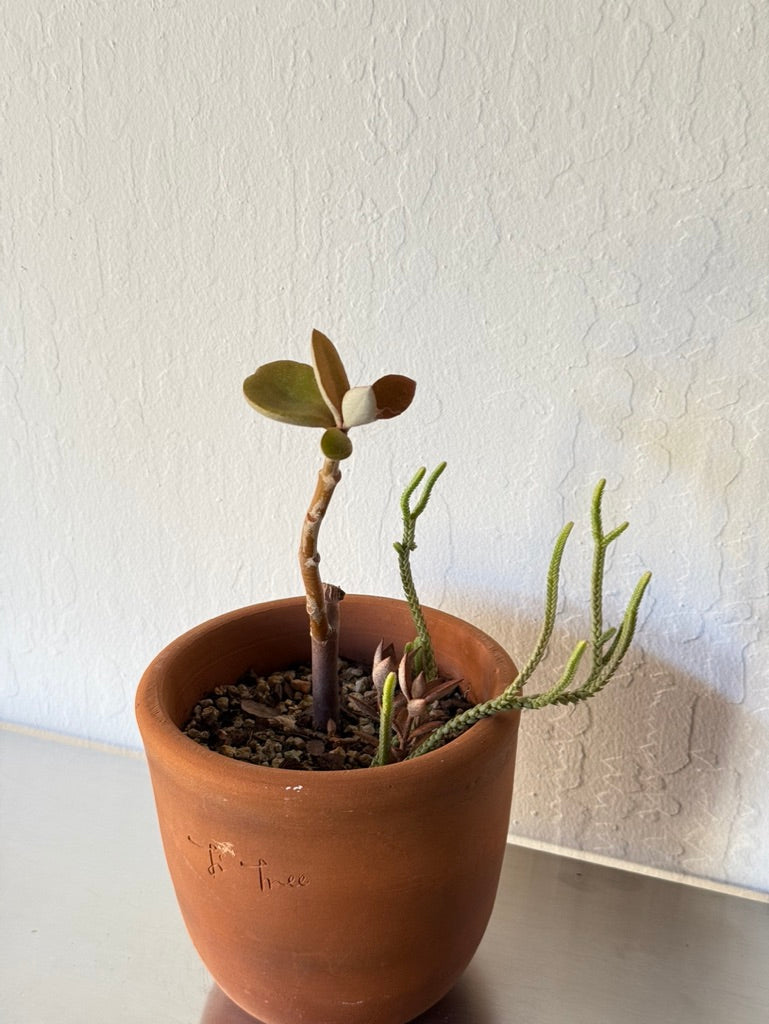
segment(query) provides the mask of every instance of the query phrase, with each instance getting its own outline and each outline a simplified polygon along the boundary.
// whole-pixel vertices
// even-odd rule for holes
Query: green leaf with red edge
[[[348,377],[340,357],[332,342],[318,330],[312,330],[312,357],[316,381],[320,392],[333,415],[337,426],[342,427],[342,403],[344,396],[350,387]]]
[[[280,360],[264,364],[244,381],[243,388],[246,399],[261,414],[278,421],[309,427],[335,427],[335,420],[317,385],[313,368],[309,365],[288,360]]]
[[[352,454],[353,446],[347,434],[343,430],[333,427],[326,430],[321,439],[321,450],[326,457],[335,461],[340,461],[347,458]]]
[[[411,403],[415,394],[416,384],[412,379],[401,375],[387,375],[376,381],[372,386],[376,401],[377,409],[377,419],[383,419],[392,418],[399,415],[406,410]]]

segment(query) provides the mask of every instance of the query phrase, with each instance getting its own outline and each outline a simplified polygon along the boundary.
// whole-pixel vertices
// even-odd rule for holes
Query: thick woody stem
[[[318,567],[320,559],[317,544],[319,530],[335,488],[341,477],[338,462],[326,458],[318,475],[314,493],[303,523],[299,553],[300,568],[306,595],[306,603],[310,624],[312,639],[322,644],[326,639],[329,628],[323,590],[323,585]]]
[[[313,717],[313,727],[319,731],[331,732],[340,722],[338,664],[339,632],[339,602],[344,598],[344,592],[334,585],[326,584],[323,586],[328,624],[328,630],[325,642],[318,642],[311,634],[312,676]]]
[[[338,675],[338,603],[345,594],[337,587],[323,585],[318,566],[320,559],[317,543],[319,530],[335,488],[341,477],[338,461],[325,459],[318,476],[315,490],[303,524],[299,554],[300,565],[306,596],[306,604],[310,625],[312,662],[313,717],[317,730],[327,730],[330,721],[337,725],[339,720]]]

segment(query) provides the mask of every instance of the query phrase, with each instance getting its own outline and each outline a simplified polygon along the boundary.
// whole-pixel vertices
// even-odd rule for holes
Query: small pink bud
[[[411,684],[411,698],[423,698],[425,695],[427,687],[424,672],[420,671]]]
[[[407,710],[409,718],[415,720],[419,720],[425,713],[427,711],[428,703],[424,698],[416,698],[408,701]]]
[[[373,684],[377,692],[381,694],[386,679],[389,674],[397,670],[394,648],[392,644],[388,644],[387,647],[383,647],[383,642],[380,641],[374,656],[371,675]]]

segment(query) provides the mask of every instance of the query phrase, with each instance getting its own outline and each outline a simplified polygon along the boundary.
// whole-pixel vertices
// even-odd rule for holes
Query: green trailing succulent
[[[627,521],[605,534],[602,522],[602,500],[606,482],[602,478],[594,490],[591,506],[591,521],[594,549],[591,577],[591,621],[590,640],[580,640],[573,649],[560,676],[548,690],[524,696],[523,689],[540,665],[547,651],[555,625],[561,564],[566,543],[574,525],[571,521],[561,531],[554,545],[547,576],[544,618],[536,645],[525,665],[501,695],[472,707],[430,732],[429,736],[404,755],[408,759],[427,753],[459,735],[484,718],[512,710],[534,710],[557,704],[575,704],[588,699],[603,689],[619,669],[635,633],[640,605],[651,578],[651,572],[644,572],[635,586],[618,627],[605,628],[603,618],[603,597],[606,551],[630,525]],[[408,561],[409,553],[415,548],[413,531],[415,516],[409,508],[407,498],[425,474],[422,468],[405,491],[402,506],[404,522],[404,537],[408,533],[410,544],[396,543],[399,559]],[[435,662],[421,611],[414,620],[424,658]],[[586,651],[590,651],[590,666],[585,679],[577,687],[572,685]],[[418,604],[409,567],[405,571],[401,565],[401,577],[409,582],[406,590],[410,607]],[[441,464],[429,480],[434,483],[445,464]],[[424,502],[417,506],[418,514],[424,509]]]
[[[574,523],[566,524],[555,543],[548,570],[543,624],[533,652],[519,674],[498,697],[473,706],[436,727],[429,706],[457,687],[458,680],[440,680],[435,654],[413,580],[410,557],[415,548],[415,527],[446,464],[442,462],[432,473],[411,505],[427,471],[420,468],[400,498],[404,535],[395,545],[402,584],[417,635],[397,663],[393,647],[380,645],[374,657],[372,676],[380,707],[379,748],[372,764],[378,766],[423,755],[462,733],[484,718],[513,710],[536,709],[555,704],[574,704],[589,698],[604,688],[619,668],[635,633],[639,608],[652,575],[646,571],[638,581],[618,627],[606,629],[603,620],[603,585],[607,550],[628,526],[627,521],[605,534],[600,510],[606,481],[601,480],[593,493],[591,516],[594,551],[591,579],[591,638],[578,642],[556,682],[548,689],[526,696],[522,690],[543,661],[554,630],[562,556]],[[339,719],[339,695],[337,678],[339,603],[345,595],[339,587],[322,582],[319,571],[318,532],[340,477],[339,463],[351,455],[350,428],[400,415],[412,402],[416,385],[411,378],[390,374],[365,387],[351,387],[343,364],[331,341],[319,331],[312,331],[312,365],[282,360],[263,365],[244,381],[244,393],[251,406],[264,415],[282,422],[324,429],[320,444],[324,459],[302,529],[299,554],[310,628],[312,663],[313,718],[316,729],[333,731]],[[574,685],[577,671],[588,651],[590,666],[581,684]]]

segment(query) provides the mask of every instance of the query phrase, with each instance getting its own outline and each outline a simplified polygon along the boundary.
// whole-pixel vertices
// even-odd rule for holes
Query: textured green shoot
[[[395,672],[390,672],[386,677],[382,688],[380,714],[379,741],[377,753],[372,763],[372,767],[387,765],[390,760],[390,756],[392,737],[392,723],[394,698],[397,682],[397,676]]]
[[[553,631],[556,617],[561,564],[566,543],[573,528],[573,522],[569,522],[563,528],[557,539],[552,553],[547,576],[545,606],[543,623],[538,640],[532,653],[516,680],[517,688],[522,689],[541,662],[547,650]]]
[[[433,682],[437,675],[437,669],[432,644],[416,590],[410,563],[410,555],[416,549],[415,536],[416,521],[426,507],[435,484],[447,466],[443,461],[429,476],[414,506],[411,505],[411,500],[426,474],[426,469],[422,466],[414,476],[402,494],[400,504],[403,522],[403,532],[402,541],[393,543],[397,553],[401,580],[404,592],[413,620],[417,637],[414,647],[418,653],[420,665],[428,683]]]

